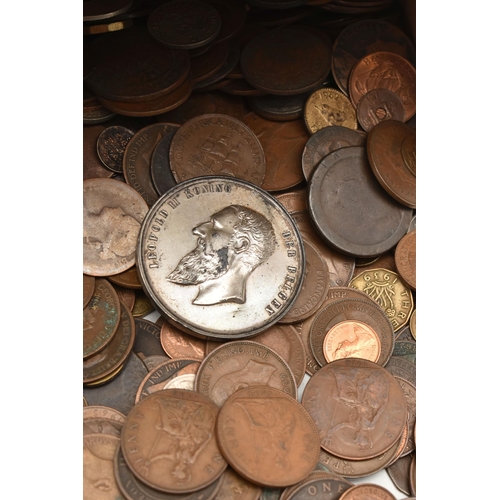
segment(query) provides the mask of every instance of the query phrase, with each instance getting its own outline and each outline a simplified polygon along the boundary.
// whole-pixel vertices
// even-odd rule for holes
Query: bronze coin
[[[156,355],[164,355],[166,354],[162,348],[160,339],[161,333],[161,328],[157,325],[146,319],[136,317],[134,319],[136,330],[136,338],[134,343],[133,350],[136,354],[142,355],[145,357]]]
[[[223,65],[213,74],[202,81],[195,83],[193,89],[205,92],[210,90],[214,90],[215,87],[219,88],[219,85],[223,86],[230,83],[228,76],[231,71],[237,66],[240,56],[240,51],[237,46],[231,45],[229,48],[229,53]],[[210,110],[210,112],[216,112],[222,114],[232,114],[230,113],[224,113],[224,109],[213,109],[215,110]],[[196,116],[203,113],[200,109],[196,114]],[[209,109],[204,112],[208,113]],[[239,116],[235,116],[235,118],[239,118]]]
[[[173,359],[182,358],[192,358],[200,360],[203,360],[205,356],[205,341],[184,332],[169,322],[166,322],[161,326],[160,339],[162,347],[169,357]]]
[[[156,41],[173,49],[191,49],[208,44],[215,39],[221,29],[221,20],[217,11],[212,7],[204,2],[196,0],[175,0],[158,6],[148,17],[148,30]]]
[[[343,494],[340,500],[366,500],[371,498],[379,500],[397,500],[395,496],[389,491],[385,488],[377,484],[365,483],[367,484],[359,484],[354,486],[349,490]]]
[[[125,288],[118,285],[113,285],[122,304],[130,311],[132,311],[135,303],[135,291],[129,288]]]
[[[373,89],[386,88],[392,91],[401,99],[404,109],[404,121],[408,120],[416,113],[416,73],[415,69],[408,60],[396,54],[389,52],[374,52],[359,60],[352,69],[349,78],[349,94],[351,101],[356,108],[362,96]]]
[[[220,409],[216,429],[217,438],[222,452],[232,468],[245,478],[258,485],[270,487],[286,487],[304,479],[314,468],[318,460],[319,452],[319,436],[311,417],[301,404],[292,397],[279,390],[268,387],[246,387],[232,394]]]
[[[277,200],[281,203],[290,214],[294,214],[296,212],[303,212],[307,210],[307,191],[304,189],[300,189],[295,191],[290,191],[274,195]]]
[[[160,196],[163,194],[176,184],[176,182],[171,171],[169,155],[170,147],[173,137],[177,130],[177,128],[169,132],[162,137],[156,146],[152,154],[150,166],[151,170],[151,176],[155,189]]]
[[[87,125],[83,127],[83,180],[97,178],[110,178],[113,174],[113,172],[104,166],[97,153],[96,143],[99,136],[106,127],[102,125]]]
[[[121,430],[121,425],[125,422],[126,416],[121,413],[113,408],[102,405],[89,405],[83,408],[83,420],[90,419],[103,419],[108,420],[114,422]]]
[[[406,206],[412,208],[416,208],[416,177],[405,165],[402,150],[404,142],[408,137],[415,137],[415,131],[403,123],[395,120],[390,120],[378,123],[370,132],[367,139],[367,150],[369,163],[377,179],[386,192],[396,200]]]
[[[264,152],[258,139],[252,131],[243,123],[227,115],[213,114],[208,114],[196,117],[186,122],[179,128],[172,141],[170,149],[170,163],[172,172],[177,182],[181,182],[196,177],[206,175],[225,175],[248,181],[258,186],[262,184],[266,170],[266,164]]]
[[[277,123],[261,117],[253,112],[249,112],[243,119],[244,123],[254,132],[261,144],[265,155],[266,163],[265,176],[261,186],[265,190],[271,192],[284,190],[296,186],[304,180],[301,167],[301,155],[308,138],[307,131],[301,119]]]
[[[410,478],[409,476],[410,482],[410,489],[412,494],[416,496],[416,455],[413,455],[412,460],[410,466]]]
[[[343,478],[339,477],[325,477],[323,478],[313,479],[304,483],[293,491],[289,498],[291,500],[308,500],[312,499],[321,500],[339,500],[344,492],[354,485]]]
[[[113,125],[102,131],[97,140],[97,152],[99,157],[105,166],[114,172],[122,173],[123,169],[123,156],[126,146],[135,133],[133,131],[123,126],[117,125]]]
[[[252,483],[241,476],[230,467],[228,467],[223,474],[221,479],[222,483],[220,488],[214,500],[259,500],[261,497],[262,488]]]
[[[409,223],[412,216],[412,210],[395,201],[380,185],[373,173],[368,162],[364,148],[358,147],[346,147],[328,154],[317,166],[309,183],[309,210],[313,221],[319,233],[338,251],[357,257],[375,257],[395,246],[406,232]],[[331,216],[338,213],[338,217]]]
[[[134,266],[129,269],[118,274],[112,276],[108,276],[107,279],[114,284],[127,288],[136,289],[141,289],[142,287],[138,277],[136,266]]]
[[[398,95],[386,88],[373,89],[369,91],[360,98],[356,111],[358,120],[364,130],[368,132],[377,124],[385,120],[391,120],[404,121],[404,107],[402,102]]]
[[[330,49],[320,38],[306,31],[289,28],[282,28],[267,31],[257,36],[247,43],[241,52],[240,65],[245,79],[254,87],[275,95],[291,95],[304,93],[315,88],[324,81],[330,70]]]
[[[83,308],[85,308],[90,301],[94,293],[95,285],[95,278],[96,277],[83,274]]]
[[[195,384],[195,390],[206,396],[220,406],[236,391],[244,387],[258,386],[262,389],[267,386],[280,390],[294,398],[297,396],[297,388],[294,377],[287,363],[275,351],[264,345],[251,341],[232,341],[224,344],[212,351],[203,361],[197,373]]]
[[[388,467],[387,468],[387,472],[394,484],[400,491],[409,496],[411,494],[410,489],[409,476],[410,478],[410,468],[411,462],[413,458],[412,455],[407,455],[400,458],[395,462]]]
[[[196,58],[191,61],[191,69],[193,82],[200,82],[207,79],[221,69],[228,58],[229,54],[229,45],[225,43],[217,45],[211,47],[206,53],[201,56]]]
[[[83,310],[83,360],[96,354],[103,349],[110,343],[118,328],[120,320],[120,303],[116,292],[110,283],[104,278],[96,279],[94,294],[88,304]]]
[[[396,247],[394,256],[397,269],[400,276],[413,290],[416,290],[416,230],[406,234],[399,242]]]
[[[148,210],[147,205],[134,189],[122,182],[112,179],[99,178],[84,180],[83,185],[83,272],[92,276],[108,276],[120,273],[132,267],[135,263],[135,257],[137,238],[142,221]]]
[[[269,94],[261,96],[253,96],[248,99],[248,103],[252,110],[264,119],[276,121],[287,121],[296,120],[302,118],[304,105],[309,93],[287,96],[278,96]]]
[[[210,5],[218,12],[221,19],[221,28],[219,33],[213,43],[214,45],[221,44],[233,39],[244,27],[247,13],[245,3],[241,0],[203,0]]]
[[[214,431],[218,410],[217,406],[205,396],[193,391],[178,389],[167,389],[151,394],[135,405],[129,413],[122,429],[121,447],[125,461],[135,476],[150,487],[169,493],[187,493],[196,491],[208,486],[218,479],[228,465],[220,453]]]
[[[330,362],[312,376],[305,388],[302,399],[304,406],[314,420],[321,437],[321,447],[338,457],[354,460],[369,459],[384,453],[398,441],[406,425],[407,413],[406,401],[401,387],[391,374],[379,365],[367,360],[350,358]]]

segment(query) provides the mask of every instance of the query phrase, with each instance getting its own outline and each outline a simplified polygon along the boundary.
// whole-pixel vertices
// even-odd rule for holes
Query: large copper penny
[[[305,267],[304,251],[299,232],[286,210],[272,197],[260,188],[240,180],[227,177],[199,177],[177,185],[164,195],[149,212],[139,234],[138,267],[144,290],[161,313],[194,334],[205,338],[234,339],[252,336],[266,329],[283,317],[292,305],[301,288]]]
[[[372,500],[370,499],[379,500],[397,500],[392,493],[385,488],[379,485],[374,483],[375,484],[359,484],[353,487],[349,490],[343,494],[340,500]]]
[[[416,230],[406,234],[399,242],[395,251],[395,263],[399,274],[408,285],[414,290],[416,290]]]
[[[357,257],[375,257],[395,246],[405,233],[413,214],[411,209],[403,206],[386,193],[371,170],[363,147],[346,147],[328,154],[317,166],[309,183],[309,210],[313,221],[319,233],[336,249],[343,253]]]
[[[108,276],[121,273],[132,267],[135,263],[135,254],[140,226],[148,210],[147,205],[136,191],[126,184],[117,180],[99,178],[101,179],[89,179],[83,182],[83,273],[93,276]]]
[[[407,409],[405,397],[399,384],[389,372],[380,366],[368,360],[349,358],[328,363],[312,376],[305,388],[302,399],[304,406],[313,419],[320,433],[322,448],[338,457],[343,457],[350,460],[360,460],[372,458],[385,452],[398,441],[406,425]]]
[[[297,388],[294,377],[287,363],[276,352],[264,345],[251,341],[235,341],[221,345],[209,354],[202,363],[197,373],[195,384],[195,390],[206,396],[220,406],[236,391],[244,387],[255,386],[275,388],[296,399],[297,394]]]
[[[181,126],[173,138],[170,149],[170,164],[173,175],[178,183],[195,177],[209,175],[225,175],[248,181],[258,186],[262,185],[266,169],[266,163],[263,149],[255,134],[242,122],[226,115],[214,114],[209,114],[196,117],[188,121]]]
[[[314,468],[318,460],[320,448],[318,432],[311,418],[302,405],[293,398],[279,390],[268,387],[247,387],[236,392],[227,400],[220,410],[217,422],[216,433],[222,452],[232,467],[245,478],[259,485],[271,487],[286,487],[305,479]]]
[[[209,485],[220,477],[227,465],[219,450],[215,435],[215,428],[218,409],[214,403],[204,396],[193,391],[178,389],[166,389],[150,395],[135,405],[129,413],[122,429],[121,447],[125,461],[135,476],[150,487],[169,493],[186,493],[196,491]]]

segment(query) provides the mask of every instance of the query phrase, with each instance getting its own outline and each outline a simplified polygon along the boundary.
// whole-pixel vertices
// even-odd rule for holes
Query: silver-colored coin
[[[190,179],[177,185],[162,196],[150,210],[141,227],[137,252],[137,268],[144,290],[159,311],[170,318],[180,327],[199,337],[233,340],[251,337],[277,322],[291,307],[302,286],[305,269],[304,249],[300,234],[292,218],[280,204],[265,191],[250,183],[229,177],[208,176]]]

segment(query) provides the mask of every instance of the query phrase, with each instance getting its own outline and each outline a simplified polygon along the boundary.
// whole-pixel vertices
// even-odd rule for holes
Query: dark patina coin
[[[363,129],[368,132],[378,123],[387,120],[391,120],[404,121],[404,106],[399,96],[390,90],[385,88],[378,88],[369,91],[360,98],[357,109],[357,118]]]
[[[157,144],[152,154],[150,167],[153,184],[157,192],[161,197],[164,193],[177,184],[170,168],[170,159],[169,157],[170,147],[173,138],[179,126],[175,128],[163,136]]]
[[[134,318],[136,330],[136,336],[133,348],[133,351],[137,354],[147,357],[157,355],[167,356],[161,345],[161,327],[152,322],[142,318]]]
[[[97,142],[97,152],[101,160],[105,166],[114,172],[121,173],[123,170],[123,156],[126,146],[135,133],[133,131],[123,126],[116,125],[106,128],[99,136]]]
[[[251,108],[260,116],[268,120],[281,121],[286,121],[298,119],[302,117],[304,105],[309,93],[306,93],[289,96],[284,96],[268,95],[251,97],[248,101]]]

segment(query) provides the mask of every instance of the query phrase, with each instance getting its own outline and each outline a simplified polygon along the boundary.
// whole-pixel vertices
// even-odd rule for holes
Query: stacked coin
[[[398,6],[389,2],[253,0],[176,0],[135,6],[130,2],[96,5],[84,15],[86,66],[84,73],[84,498],[103,498],[95,473],[101,469],[106,491],[130,499],[274,499],[395,497],[415,495],[416,453],[416,196],[415,87],[414,48],[400,22]],[[379,485],[374,474],[385,469],[387,481]]]

